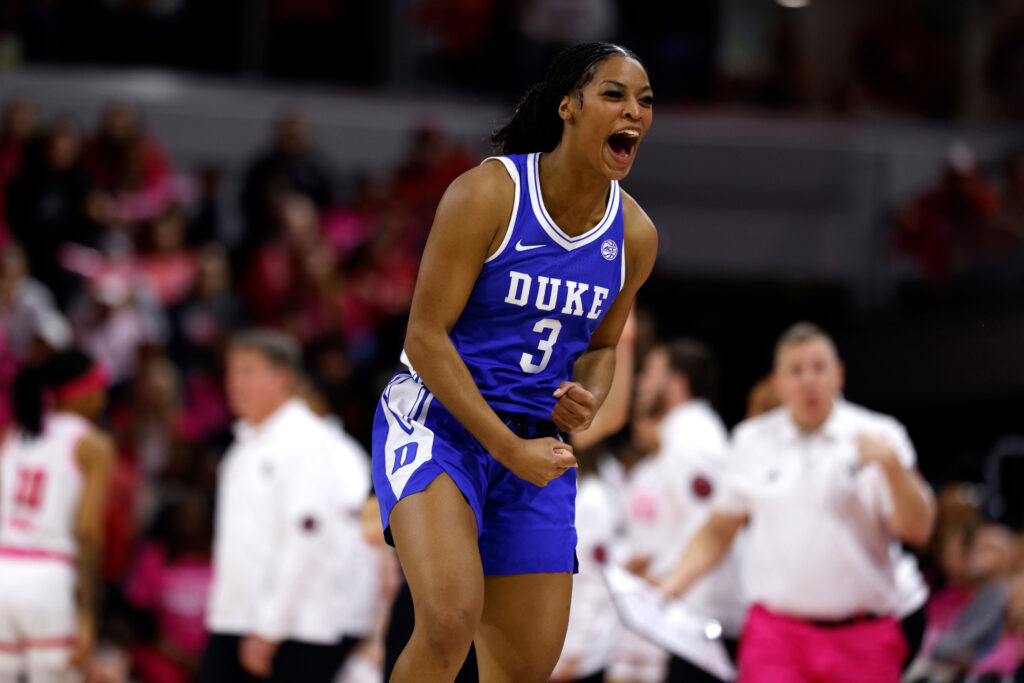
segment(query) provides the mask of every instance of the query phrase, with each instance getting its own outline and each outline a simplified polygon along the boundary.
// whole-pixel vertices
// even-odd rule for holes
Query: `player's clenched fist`
[[[570,445],[553,438],[546,437],[538,439],[519,439],[517,447],[500,461],[518,477],[537,486],[543,487],[551,481],[559,477],[567,470],[578,465]]]
[[[552,420],[560,430],[567,432],[575,432],[585,430],[590,424],[597,409],[596,401],[592,393],[583,387],[579,382],[562,381],[553,395],[559,399],[551,414]]]

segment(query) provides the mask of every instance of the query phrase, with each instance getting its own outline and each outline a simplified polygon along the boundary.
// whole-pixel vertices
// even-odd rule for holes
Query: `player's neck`
[[[558,226],[570,236],[576,236],[589,230],[598,222],[605,211],[611,184],[607,177],[597,173],[578,157],[574,157],[560,145],[556,149],[541,156],[539,164],[540,187],[545,207]]]

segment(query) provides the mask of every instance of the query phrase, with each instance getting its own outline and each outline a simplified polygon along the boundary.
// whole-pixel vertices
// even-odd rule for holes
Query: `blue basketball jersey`
[[[544,207],[539,180],[539,154],[496,157],[506,168],[517,186],[512,216],[500,247],[486,259],[465,307],[449,335],[485,399],[494,409],[549,418],[556,401],[552,395],[562,381],[571,379],[575,362],[589,346],[591,336],[624,284],[625,266],[620,192],[617,181],[611,181],[606,211],[598,224],[582,235],[570,237],[555,224]]]

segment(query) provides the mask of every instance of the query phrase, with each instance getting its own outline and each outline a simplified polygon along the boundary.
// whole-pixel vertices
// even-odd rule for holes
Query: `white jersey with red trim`
[[[10,557],[73,560],[77,550],[74,527],[83,485],[83,478],[77,459],[78,444],[96,429],[87,419],[71,413],[51,413],[44,419],[42,433],[37,437],[31,437],[19,430],[10,431],[0,450],[0,560]]]

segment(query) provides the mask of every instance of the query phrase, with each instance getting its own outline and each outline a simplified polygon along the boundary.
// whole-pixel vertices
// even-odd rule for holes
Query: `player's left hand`
[[[878,436],[866,434],[860,434],[857,438],[858,455],[859,465],[864,466],[875,462],[884,467],[899,465],[899,459],[895,450],[887,440]]]
[[[245,670],[257,677],[269,678],[272,673],[273,660],[279,644],[256,635],[248,635],[243,638],[239,648],[239,656],[240,662]]]
[[[585,430],[590,425],[597,410],[596,400],[591,392],[586,389],[578,382],[562,381],[553,395],[558,401],[551,413],[552,420],[560,430],[571,433]]]

